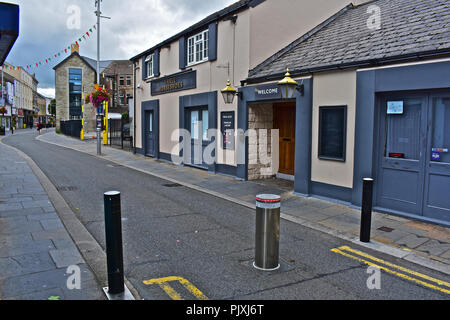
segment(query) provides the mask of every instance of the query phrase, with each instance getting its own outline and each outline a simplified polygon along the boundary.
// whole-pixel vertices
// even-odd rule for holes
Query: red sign
[[[24,114],[23,109],[18,109],[18,114],[19,116],[23,116]]]

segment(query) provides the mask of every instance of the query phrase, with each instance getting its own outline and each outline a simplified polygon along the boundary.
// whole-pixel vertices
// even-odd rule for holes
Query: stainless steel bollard
[[[255,247],[255,258],[254,267],[264,271],[272,271],[278,269],[280,266],[279,261],[280,219],[280,205],[281,197],[276,195],[266,194],[261,194],[256,197],[256,224]]]

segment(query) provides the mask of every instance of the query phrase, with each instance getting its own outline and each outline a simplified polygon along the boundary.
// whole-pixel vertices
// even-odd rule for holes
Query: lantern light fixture
[[[285,78],[278,82],[278,86],[280,87],[281,94],[283,99],[290,99],[294,97],[295,90],[299,91],[301,95],[303,95],[304,89],[303,85],[298,86],[300,85],[293,79],[292,80],[289,69],[288,67],[285,76]]]
[[[221,91],[225,104],[232,104],[236,95],[240,97],[242,93],[237,91],[236,89],[231,86],[231,84],[230,80],[227,80],[227,86],[223,89]]]

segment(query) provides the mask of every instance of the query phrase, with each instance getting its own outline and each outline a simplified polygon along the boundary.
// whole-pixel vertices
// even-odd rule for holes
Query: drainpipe
[[[136,98],[137,100],[136,93],[136,70],[135,63],[133,60],[133,106],[134,110],[133,117],[133,132],[134,130],[133,139],[133,154],[136,154]]]

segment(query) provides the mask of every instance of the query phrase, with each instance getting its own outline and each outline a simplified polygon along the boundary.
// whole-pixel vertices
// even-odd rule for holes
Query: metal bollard
[[[373,186],[373,179],[369,178],[364,178],[363,181],[362,205],[361,212],[361,217],[360,240],[362,242],[370,242],[371,221],[372,211]]]
[[[105,225],[106,241],[107,266],[108,282],[108,294],[119,294],[124,292],[124,280],[123,257],[122,237],[121,216],[121,211],[120,192],[116,191],[109,191],[104,194]]]
[[[280,219],[280,196],[268,194],[261,194],[256,197],[256,224],[255,247],[255,261],[253,264],[255,268],[265,271],[272,271],[278,269],[280,266],[279,261]]]

